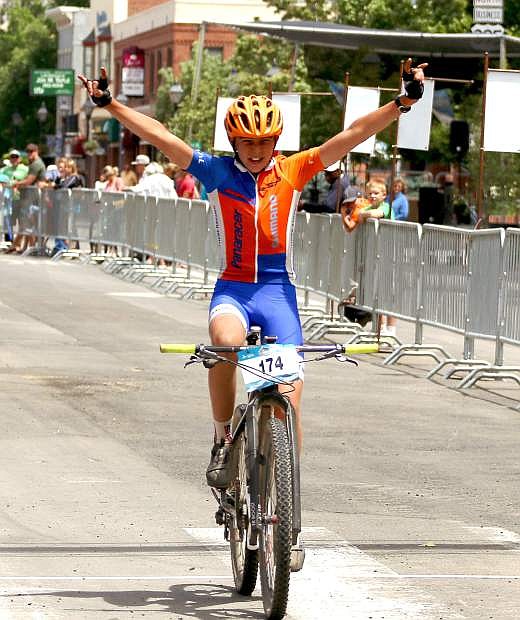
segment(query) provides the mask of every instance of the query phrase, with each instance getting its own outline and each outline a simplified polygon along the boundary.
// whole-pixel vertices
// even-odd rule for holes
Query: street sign
[[[502,23],[503,19],[503,11],[502,7],[490,7],[482,8],[474,7],[473,14],[473,21],[480,23]]]
[[[503,0],[474,0],[473,5],[474,8],[479,7],[498,7],[502,8],[503,4]]]
[[[74,96],[74,91],[75,79],[74,70],[70,69],[34,69],[31,71],[30,86],[30,94],[33,96]]]

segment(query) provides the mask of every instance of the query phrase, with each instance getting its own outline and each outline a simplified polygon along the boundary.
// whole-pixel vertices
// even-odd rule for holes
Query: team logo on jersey
[[[233,246],[232,259],[231,263],[233,267],[240,269],[242,262],[243,236],[243,219],[242,215],[238,209],[234,209],[234,225]]]
[[[269,199],[270,223],[270,228],[272,243],[272,248],[277,248],[280,244],[278,228],[278,201],[276,195],[272,195]]]

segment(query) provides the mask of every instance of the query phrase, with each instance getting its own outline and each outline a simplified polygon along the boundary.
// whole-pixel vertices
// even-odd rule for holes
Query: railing
[[[294,235],[294,264],[297,275],[296,285],[303,292],[306,306],[310,298],[321,299],[321,314],[312,333],[319,338],[329,331],[357,334],[358,327],[332,316],[332,308],[348,296],[353,286],[357,286],[357,306],[373,312],[375,334],[378,315],[385,314],[415,323],[415,341],[396,348],[384,363],[391,364],[408,355],[427,355],[437,359],[437,366],[430,371],[429,377],[450,365],[449,374],[467,372],[459,387],[470,387],[482,378],[509,377],[520,383],[519,366],[504,366],[504,344],[520,345],[520,231],[513,229],[472,231],[450,227],[370,220],[350,234],[343,232],[339,216],[298,213]],[[105,193],[92,190],[40,190],[28,187],[21,194],[22,231],[39,238],[39,252],[44,251],[48,237],[64,238],[71,244],[117,246],[120,254],[137,258],[122,264],[121,274],[137,272],[136,263],[153,263],[140,271],[140,278],[154,276],[154,287],[165,292],[177,292],[186,297],[199,292],[209,293],[221,266],[213,214],[207,202],[178,199],[174,201],[121,193]],[[423,326],[429,326],[461,334],[465,340],[461,358],[450,357],[440,345],[423,343]],[[475,339],[487,339],[495,342],[495,360],[475,360]],[[170,267],[158,269],[155,264],[165,261]]]

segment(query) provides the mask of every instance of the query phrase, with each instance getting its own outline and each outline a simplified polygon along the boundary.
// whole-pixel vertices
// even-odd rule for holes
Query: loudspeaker
[[[438,191],[437,187],[420,187],[419,190],[418,215],[419,223],[422,224],[426,223],[443,224],[444,216],[444,204],[443,195]]]
[[[463,120],[452,120],[450,126],[450,150],[461,160],[467,153],[469,149],[469,126],[467,122]]]

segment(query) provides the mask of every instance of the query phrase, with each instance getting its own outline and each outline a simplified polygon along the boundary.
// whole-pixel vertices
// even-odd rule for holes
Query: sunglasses
[[[15,155],[10,155],[9,158],[12,159],[17,159],[21,156]]]

